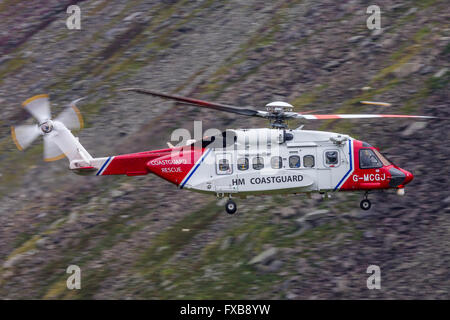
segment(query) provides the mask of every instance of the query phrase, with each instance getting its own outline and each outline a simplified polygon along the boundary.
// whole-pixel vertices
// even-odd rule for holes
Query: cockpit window
[[[375,150],[377,149],[373,150],[379,159],[380,159],[384,166],[388,166],[392,164],[390,161],[377,150]]]
[[[380,168],[384,165],[383,164],[372,149],[360,149],[359,154],[360,169]]]

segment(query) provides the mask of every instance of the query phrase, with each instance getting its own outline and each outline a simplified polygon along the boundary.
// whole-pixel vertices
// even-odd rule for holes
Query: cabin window
[[[303,163],[304,167],[308,167],[310,168],[314,167],[315,163],[315,160],[313,155],[305,155],[303,158]]]
[[[338,151],[332,150],[334,151],[326,151],[325,154],[325,161],[327,166],[334,166],[338,165],[339,156],[338,155]]]
[[[230,165],[228,160],[226,159],[220,159],[218,165],[219,171],[224,172],[226,172],[230,170]]]
[[[225,175],[232,174],[233,169],[232,168],[231,163],[232,165],[232,155],[227,153],[223,153],[225,154],[216,154],[216,174],[221,175]]]
[[[238,158],[237,162],[237,166],[238,170],[243,171],[248,170],[249,166],[249,162],[248,158]]]
[[[360,149],[359,154],[359,158],[360,168],[363,169],[380,168],[382,167],[382,163],[376,155],[371,149]]]
[[[282,168],[282,157],[278,156],[275,156],[271,158],[271,167],[274,169],[278,169]]]
[[[300,157],[296,155],[292,156],[290,156],[289,159],[289,167],[292,168],[300,168]]]
[[[255,157],[254,159],[253,157],[252,163],[253,169],[258,170],[260,170],[264,168],[264,159],[261,157]]]

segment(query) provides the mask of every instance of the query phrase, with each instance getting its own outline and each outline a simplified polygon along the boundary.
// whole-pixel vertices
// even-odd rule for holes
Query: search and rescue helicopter
[[[44,160],[53,161],[67,157],[70,163],[68,168],[77,174],[102,176],[109,175],[119,175],[138,176],[153,173],[181,188],[228,198],[225,207],[227,213],[234,214],[238,208],[232,198],[237,196],[244,198],[248,195],[290,193],[320,193],[326,196],[333,191],[363,191],[364,196],[360,204],[361,209],[369,211],[371,204],[368,195],[370,191],[393,189],[400,195],[404,195],[404,188],[413,178],[413,174],[395,165],[382,155],[377,148],[344,134],[288,128],[286,121],[290,119],[308,120],[382,118],[432,119],[437,117],[427,116],[379,114],[317,114],[293,112],[293,106],[288,103],[279,101],[266,104],[266,111],[256,110],[161,93],[139,88],[125,88],[121,92],[134,92],[173,100],[179,103],[252,117],[261,117],[269,120],[270,128],[244,129],[228,129],[214,136],[204,137],[199,141],[190,141],[185,145],[173,147],[169,142],[169,148],[143,152],[97,158],[93,158],[70,131],[83,128],[83,118],[75,104],[82,99],[74,100],[55,120],[51,118],[49,96],[44,94],[32,97],[23,103],[24,108],[37,120],[37,124],[11,127],[12,138],[20,150],[27,148],[39,135],[44,137]]]

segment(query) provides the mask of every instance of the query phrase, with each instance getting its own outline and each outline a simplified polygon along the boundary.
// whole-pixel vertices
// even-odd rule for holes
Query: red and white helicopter
[[[232,197],[239,196],[244,198],[248,195],[290,193],[307,193],[318,192],[324,194],[336,191],[364,191],[364,197],[359,206],[364,210],[370,209],[371,203],[367,197],[370,190],[395,189],[399,195],[404,195],[404,188],[413,178],[413,174],[393,164],[381,154],[377,148],[344,134],[288,128],[285,121],[289,119],[311,120],[377,118],[398,118],[431,119],[437,117],[425,116],[376,114],[314,114],[293,112],[293,106],[284,102],[273,102],[266,105],[266,111],[262,111],[210,102],[136,88],[127,88],[120,91],[135,92],[174,100],[180,103],[253,117],[261,117],[269,120],[271,128],[225,130],[220,134],[193,141],[186,145],[151,151],[97,158],[93,158],[69,130],[82,129],[83,121],[75,101],[56,118],[52,120],[48,95],[39,95],[26,100],[23,105],[37,121],[37,125],[22,125],[12,128],[12,138],[20,150],[27,148],[37,137],[44,136],[44,160],[51,161],[67,157],[72,171],[79,174],[137,176],[152,173],[176,185],[180,188],[229,198],[224,209],[230,214],[236,213],[237,207]]]

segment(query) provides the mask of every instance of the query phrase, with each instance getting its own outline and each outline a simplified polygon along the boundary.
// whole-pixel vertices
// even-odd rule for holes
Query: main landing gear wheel
[[[235,202],[234,201],[230,199],[231,200],[228,200],[225,206],[226,212],[229,214],[234,214],[236,211],[237,210],[237,206]]]
[[[360,205],[361,209],[366,210],[366,211],[370,209],[371,208],[371,204],[370,200],[366,199],[363,199],[360,203]]]

